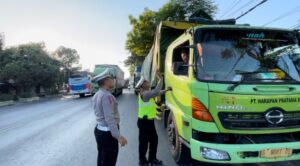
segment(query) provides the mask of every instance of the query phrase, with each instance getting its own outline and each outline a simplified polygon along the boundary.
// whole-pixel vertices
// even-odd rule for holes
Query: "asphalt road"
[[[0,108],[0,166],[95,166],[97,155],[96,144],[93,133],[94,128],[96,123],[91,105],[91,97],[80,98],[76,97],[56,99],[34,103],[22,104],[17,104],[13,106]],[[132,93],[126,91],[123,95],[118,97],[119,107],[121,118],[121,132],[128,140],[128,145],[120,150],[117,166],[136,166],[138,162],[138,132],[136,124],[137,114],[137,97]],[[161,124],[156,123],[159,137],[158,157],[164,161],[164,165],[169,166],[174,166],[176,165],[172,158],[170,153],[165,131]],[[293,166],[300,165],[300,162],[286,162],[274,164],[254,164],[255,165]],[[198,165],[197,163],[192,165]]]

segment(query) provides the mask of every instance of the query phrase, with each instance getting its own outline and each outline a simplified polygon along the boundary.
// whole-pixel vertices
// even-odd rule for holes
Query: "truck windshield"
[[[213,30],[198,30],[195,34],[195,41],[199,48],[195,51],[197,71],[196,70],[196,75],[199,80],[218,82],[245,82],[296,82],[300,81],[300,77],[299,73],[300,69],[300,51],[295,33],[290,31],[260,30],[224,30],[217,29]]]

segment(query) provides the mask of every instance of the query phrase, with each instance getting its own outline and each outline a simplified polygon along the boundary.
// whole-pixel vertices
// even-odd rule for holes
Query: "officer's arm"
[[[109,128],[111,132],[112,136],[118,140],[120,136],[120,132],[119,131],[117,122],[115,120],[113,113],[113,102],[114,102],[111,96],[107,95],[104,95],[102,98],[102,103],[104,115],[105,120],[108,125]]]
[[[161,80],[160,79],[155,89],[148,91],[143,92],[141,95],[142,99],[144,102],[148,102],[151,98],[156,97],[160,95],[161,95],[161,90],[163,85],[163,81]]]

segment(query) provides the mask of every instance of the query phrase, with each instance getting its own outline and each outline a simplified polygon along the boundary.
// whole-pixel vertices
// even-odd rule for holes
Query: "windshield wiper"
[[[238,74],[242,75],[241,80],[229,86],[228,86],[227,90],[230,91],[232,91],[241,84],[244,83],[244,75],[247,75],[261,73],[272,73],[272,71],[266,71],[260,70],[251,72],[245,71],[236,70],[235,73]],[[298,83],[300,82],[296,80],[291,78],[286,78],[284,79],[278,79],[281,81],[292,81]],[[258,79],[256,80],[278,80],[276,79],[262,78],[260,78]]]
[[[240,80],[240,81],[237,82],[229,86],[228,86],[227,90],[230,91],[234,91],[236,87],[237,87],[244,82],[245,78],[244,80],[244,75],[249,75],[254,74],[268,72],[266,71],[261,70],[255,71],[247,71],[235,70],[235,74],[243,75],[242,76]],[[266,79],[258,79],[261,80],[268,80]]]
[[[244,80],[242,76],[240,81],[233,84],[229,86],[228,86],[227,90],[230,91],[234,91],[235,88],[239,86],[239,85],[243,83]]]
[[[258,71],[249,72],[237,70],[235,70],[235,74],[237,74],[242,75],[241,79],[239,79],[241,80],[233,84],[228,86],[227,90],[230,91],[234,91],[234,89],[244,82],[244,75],[249,74],[256,74],[257,72]]]

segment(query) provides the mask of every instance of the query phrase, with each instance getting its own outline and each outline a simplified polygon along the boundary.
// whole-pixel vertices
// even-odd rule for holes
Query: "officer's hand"
[[[127,143],[127,141],[125,137],[121,136],[120,137],[118,141],[122,147],[126,145]]]
[[[173,90],[172,87],[167,87],[167,91],[172,91]]]

